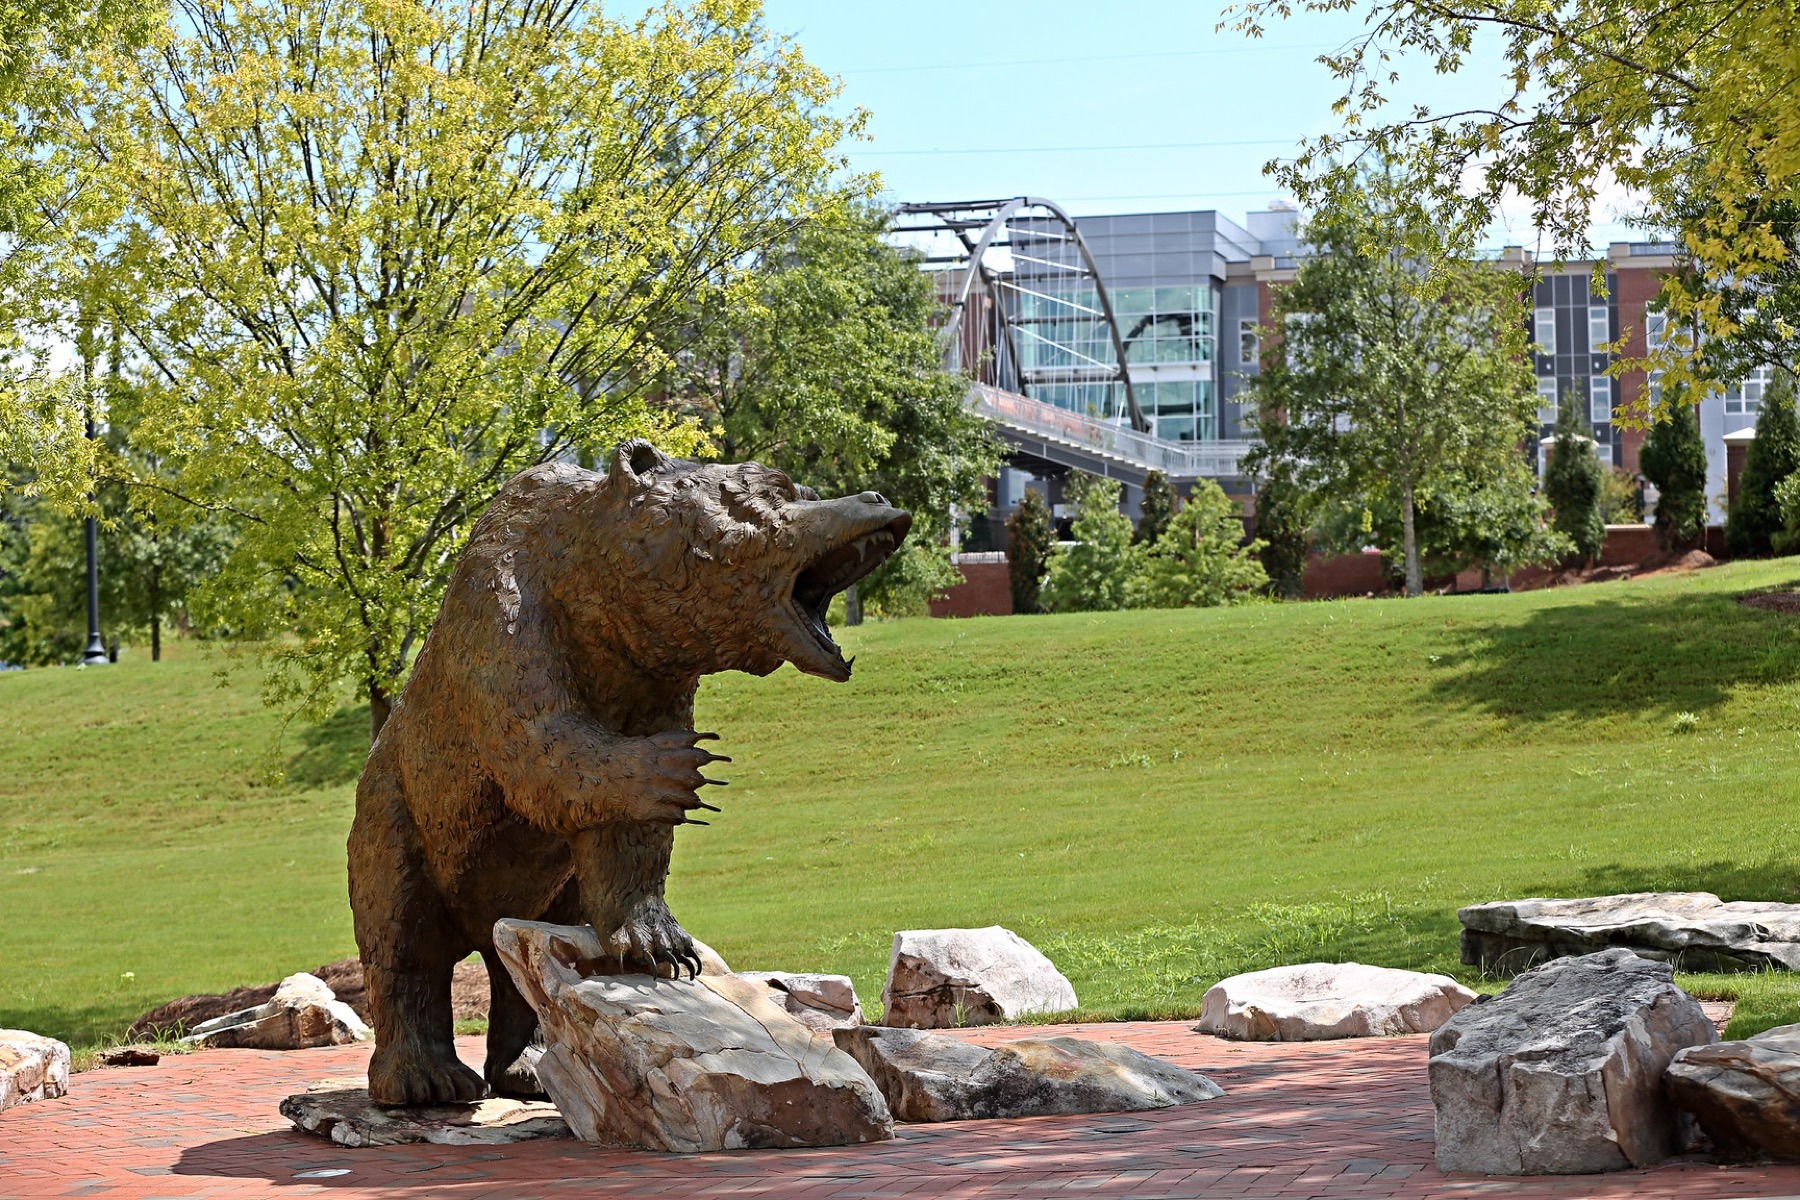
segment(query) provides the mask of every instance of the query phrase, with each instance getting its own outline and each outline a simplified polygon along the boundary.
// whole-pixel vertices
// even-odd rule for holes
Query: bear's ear
[[[646,440],[634,438],[621,443],[613,452],[608,473],[611,478],[624,482],[636,482],[643,476],[670,469],[675,465],[674,461]]]

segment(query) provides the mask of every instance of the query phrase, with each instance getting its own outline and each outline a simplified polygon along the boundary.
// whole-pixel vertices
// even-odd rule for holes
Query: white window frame
[[[1258,322],[1255,318],[1243,318],[1239,320],[1238,341],[1240,366],[1255,366],[1259,364],[1260,342],[1257,330]]]
[[[1600,304],[1588,306],[1588,325],[1589,351],[1593,354],[1607,353],[1603,347],[1612,340],[1610,312],[1608,305]]]
[[[1667,314],[1662,312],[1645,312],[1645,340],[1647,353],[1655,353],[1665,345],[1667,333]]]
[[[1760,412],[1762,399],[1773,374],[1771,367],[1763,366],[1752,369],[1740,382],[1727,388],[1724,394],[1724,412],[1733,415],[1750,415]]]
[[[1552,357],[1556,352],[1555,321],[1555,307],[1536,307],[1534,314],[1534,340],[1538,348],[1538,353]]]
[[[1611,377],[1605,375],[1592,375],[1589,381],[1589,421],[1596,426],[1610,424],[1612,420],[1613,400]]]
[[[1537,382],[1537,390],[1540,401],[1537,416],[1540,425],[1553,425],[1557,418],[1558,400],[1557,381],[1553,378],[1540,378]]]

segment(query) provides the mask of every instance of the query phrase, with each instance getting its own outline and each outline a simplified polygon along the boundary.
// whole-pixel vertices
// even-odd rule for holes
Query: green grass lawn
[[[1049,952],[1094,1014],[1188,1014],[1220,975],[1282,962],[1341,958],[1458,973],[1456,907],[1479,900],[1669,888],[1713,890],[1728,899],[1799,899],[1800,623],[1735,603],[1744,590],[1800,584],[1800,559],[1521,595],[1340,602],[1086,616],[895,622],[846,632],[858,675],[841,687],[795,674],[713,677],[702,686],[699,720],[736,760],[712,827],[681,830],[669,898],[686,925],[741,968],[842,970],[875,1002],[894,929],[1004,923]],[[221,657],[183,646],[172,662],[0,674],[0,1021],[91,1044],[151,1005],[184,993],[268,980],[352,953],[342,848],[367,722],[360,709],[278,738],[248,667],[220,686]],[[1741,995],[1739,1029],[1800,1018],[1800,991],[1783,976],[1687,978],[1703,995]]]

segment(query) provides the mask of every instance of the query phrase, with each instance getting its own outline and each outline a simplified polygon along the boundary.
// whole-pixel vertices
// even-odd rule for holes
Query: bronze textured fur
[[[484,1094],[484,1081],[455,1056],[450,991],[452,965],[475,950],[485,957],[492,991],[485,1080],[498,1094],[531,1095],[539,1091],[525,1051],[536,1035],[536,1019],[493,954],[491,929],[500,917],[590,924],[617,953],[620,968],[655,971],[697,967],[691,942],[662,900],[675,827],[701,807],[702,768],[721,759],[697,744],[713,736],[691,729],[699,677],[728,669],[766,675],[786,661],[811,674],[842,682],[851,674],[823,622],[829,599],[881,563],[910,530],[911,517],[872,492],[826,501],[758,463],[719,465],[673,460],[643,441],[619,447],[604,475],[557,463],[529,470],[507,483],[474,527],[410,679],[374,744],[360,780],[349,848],[350,895],[377,1046],[369,1071],[371,1098],[389,1105],[465,1102]]]

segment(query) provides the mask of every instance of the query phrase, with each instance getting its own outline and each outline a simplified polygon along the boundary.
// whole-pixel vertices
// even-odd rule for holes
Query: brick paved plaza
[[[742,1152],[690,1157],[602,1149],[571,1141],[540,1141],[502,1147],[413,1146],[349,1150],[292,1131],[275,1109],[280,1098],[314,1081],[362,1072],[370,1050],[363,1046],[283,1053],[223,1050],[169,1058],[157,1067],[104,1069],[75,1076],[69,1097],[14,1109],[0,1117],[0,1197],[305,1197],[528,1197],[542,1195],[661,1197],[761,1196],[779,1200],[843,1198],[1228,1197],[1800,1197],[1800,1166],[1744,1168],[1682,1161],[1648,1171],[1525,1180],[1446,1177],[1432,1167],[1432,1128],[1423,1037],[1302,1044],[1240,1044],[1193,1033],[1185,1022],[970,1031],[962,1036],[986,1043],[1059,1032],[1118,1040],[1206,1073],[1228,1090],[1225,1098],[1200,1105],[1142,1113],[904,1126],[890,1143],[838,1149]],[[480,1039],[461,1038],[464,1059],[479,1062]]]

